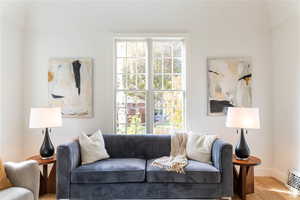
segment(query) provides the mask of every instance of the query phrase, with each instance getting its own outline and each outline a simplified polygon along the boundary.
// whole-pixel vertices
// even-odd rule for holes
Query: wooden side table
[[[254,166],[260,165],[261,164],[261,160],[259,158],[252,156],[249,157],[248,160],[237,160],[235,155],[233,155],[233,161],[232,159],[233,164],[234,184],[234,189],[235,193],[237,193],[242,200],[246,200],[246,195],[249,194],[254,193]],[[240,166],[240,170],[238,174],[236,167],[235,166],[235,165]]]
[[[40,155],[36,155],[26,159],[29,160],[33,160],[37,161],[40,166],[43,166],[43,172],[40,173],[40,195],[42,195],[48,193],[55,193],[56,191],[56,155],[53,156],[53,158],[45,160],[43,159],[41,159]],[[51,165],[49,164],[53,164],[52,168],[49,175],[48,177],[48,165]]]

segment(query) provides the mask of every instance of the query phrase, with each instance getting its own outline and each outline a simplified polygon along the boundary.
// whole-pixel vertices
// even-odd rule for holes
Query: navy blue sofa
[[[185,169],[185,174],[180,174],[173,172],[169,172],[162,169],[151,166],[152,160],[159,157],[169,155],[171,146],[171,135],[128,135],[104,134],[105,146],[111,158],[99,161],[89,164],[81,165],[80,152],[80,147],[78,141],[58,146],[57,151],[57,199],[101,199],[105,200],[114,199],[145,199],[149,198],[153,199],[158,198],[169,199],[184,198],[211,199],[223,197],[229,197],[233,195],[232,145],[218,139],[214,142],[212,150],[212,165],[191,160]]]

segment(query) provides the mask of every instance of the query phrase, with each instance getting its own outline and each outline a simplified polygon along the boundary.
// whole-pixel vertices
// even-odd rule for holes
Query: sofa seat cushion
[[[34,200],[34,196],[32,192],[29,190],[25,188],[21,187],[12,187],[2,190],[0,190],[0,199],[3,200]]]
[[[75,169],[71,173],[71,183],[111,183],[134,182],[145,182],[145,174],[146,160],[133,158],[111,158],[109,159],[103,160],[88,164],[82,165]]]
[[[153,159],[147,161],[147,167],[146,172],[147,182],[164,183],[220,183],[221,179],[221,175],[219,170],[210,164],[198,162],[199,161],[190,160],[188,161],[188,165],[184,168],[185,172],[185,174],[181,174],[174,172],[167,171],[164,169],[152,166],[151,163],[155,160]]]

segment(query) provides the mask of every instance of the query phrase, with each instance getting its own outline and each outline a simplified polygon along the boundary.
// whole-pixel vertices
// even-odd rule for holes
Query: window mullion
[[[126,91],[125,96],[125,134],[127,134],[128,121],[127,110],[127,94],[128,94]]]
[[[172,56],[171,61],[171,65],[172,69],[171,67],[172,72],[171,76],[172,84],[172,90],[174,90],[174,75],[176,75],[176,73],[174,71],[174,65],[175,61],[174,54],[174,48],[172,45],[171,52],[171,58]],[[180,74],[181,76],[181,73],[177,73]]]
[[[128,58],[127,60],[128,52],[128,46],[127,48],[128,43],[126,42],[126,67],[125,69],[126,73],[125,84],[125,88],[128,89]],[[127,108],[127,96],[128,94],[126,90],[125,95],[125,134],[127,134],[128,120],[127,111],[128,113]]]
[[[154,110],[153,101],[153,96],[152,87],[153,89],[152,80],[153,79],[152,74],[153,70],[152,69],[152,41],[151,39],[147,39],[147,52],[148,60],[147,58],[148,63],[147,68],[148,75],[147,79],[148,83],[147,94],[147,102],[146,100],[147,106],[147,110],[146,114],[147,120],[147,133],[153,133],[153,112],[154,114],[153,108]]]

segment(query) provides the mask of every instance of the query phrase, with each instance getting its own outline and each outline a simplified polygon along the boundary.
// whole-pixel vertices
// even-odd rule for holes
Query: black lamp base
[[[43,143],[40,149],[40,153],[41,159],[51,159],[53,157],[54,153],[55,150],[50,138],[48,128],[45,129],[45,134]]]
[[[240,158],[236,156],[236,160],[239,160],[244,161],[248,160],[249,156],[248,158]]]
[[[240,139],[237,145],[236,146],[235,150],[235,154],[238,160],[247,160],[249,158],[250,154],[250,149],[247,143],[244,135],[244,130],[246,130],[242,128],[240,131]]]
[[[50,160],[55,157],[51,156],[49,157],[41,157],[42,160]]]

